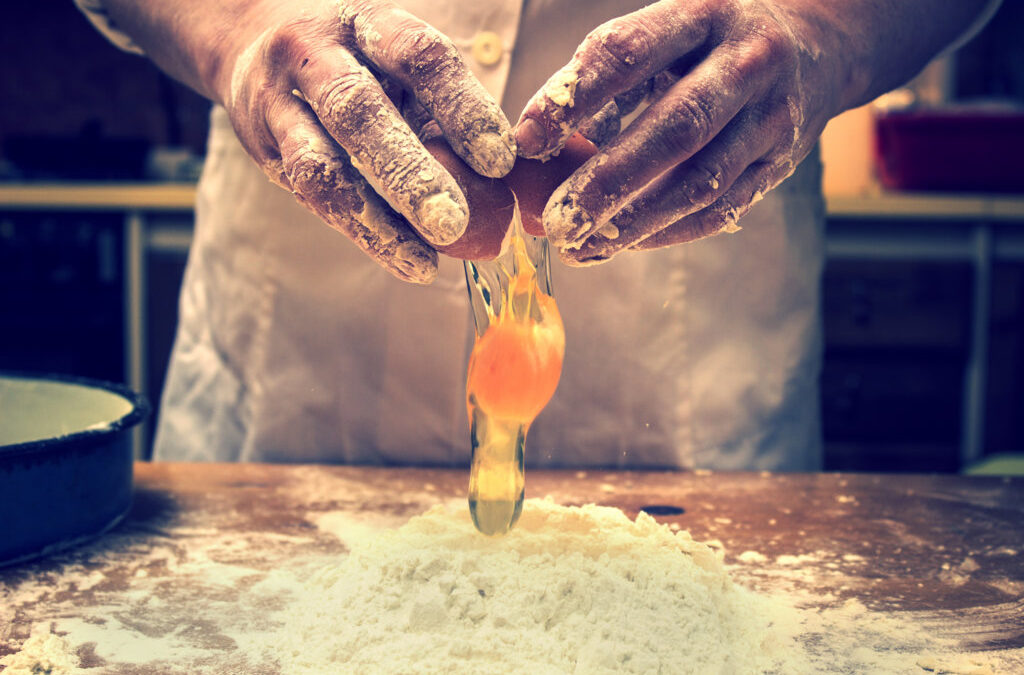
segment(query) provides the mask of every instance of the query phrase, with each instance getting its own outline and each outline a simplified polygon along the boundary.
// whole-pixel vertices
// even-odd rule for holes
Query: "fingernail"
[[[473,168],[483,175],[494,178],[501,178],[511,170],[515,160],[515,151],[511,136],[507,132],[503,134],[488,132],[482,134],[471,140],[469,145],[470,157],[475,160],[476,164]]]
[[[516,139],[522,155],[528,157],[532,157],[540,154],[546,149],[547,141],[547,135],[542,125],[532,118],[527,118],[521,121],[516,130]]]
[[[429,249],[421,243],[408,241],[401,244],[396,250],[394,255],[392,272],[404,280],[413,283],[424,285],[429,285],[437,278],[437,256],[433,249]]]
[[[598,265],[609,260],[619,251],[604,233],[609,227],[615,227],[607,223],[594,234],[587,237],[580,241],[578,246],[574,244],[561,249],[560,256],[566,264],[577,267]]]
[[[585,256],[578,255],[578,251],[571,249],[563,249],[559,251],[561,260],[568,266],[577,267],[587,267],[599,265],[610,260],[612,256],[608,254],[597,254]]]
[[[591,236],[577,242],[558,248],[558,254],[563,263],[569,266],[576,267],[592,266],[608,260],[612,256],[595,244],[595,237]]]
[[[418,210],[419,222],[425,236],[432,243],[438,245],[445,245],[453,243],[464,233],[468,223],[468,212],[446,192],[441,192],[425,198],[420,204]]]
[[[593,222],[589,215],[576,201],[563,186],[557,189],[546,205],[542,215],[542,222],[549,241],[559,249],[579,249],[583,242],[583,238],[593,229]]]

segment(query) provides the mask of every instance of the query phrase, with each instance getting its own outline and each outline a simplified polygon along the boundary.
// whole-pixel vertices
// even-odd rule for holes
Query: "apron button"
[[[490,31],[482,31],[475,36],[471,47],[471,55],[478,63],[484,66],[491,66],[497,64],[502,58],[504,51],[502,41],[499,35]]]

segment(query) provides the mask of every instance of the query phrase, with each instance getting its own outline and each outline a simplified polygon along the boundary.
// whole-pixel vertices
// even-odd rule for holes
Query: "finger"
[[[236,135],[246,151],[272,183],[288,191],[293,192],[291,184],[284,167],[277,141],[266,127],[261,125],[258,134],[251,126],[236,126],[235,131]]]
[[[650,250],[690,242],[723,232],[732,233],[738,232],[741,228],[738,222],[770,189],[776,186],[792,173],[792,168],[789,164],[773,162],[759,162],[748,168],[723,195],[709,206],[683,218],[633,246],[634,250]]]
[[[436,122],[432,118],[429,112],[413,98],[412,94],[408,94],[403,98],[400,110],[402,115],[411,128],[421,140],[424,139],[424,130],[428,127],[437,128]],[[436,133],[441,133],[439,129]],[[434,131],[430,131],[432,136]]]
[[[626,116],[633,112],[651,93],[655,78],[651,78],[645,80],[638,85],[629,90],[618,95],[614,99],[620,116]]]
[[[359,50],[382,70],[402,83],[431,114],[456,152],[480,174],[491,177],[502,177],[511,169],[516,155],[515,144],[508,120],[498,105],[467,67],[458,50],[448,38],[428,24],[390,3],[358,0],[342,4],[341,17],[343,24],[351,27]]]
[[[585,118],[594,114],[614,96],[629,91],[668,66],[682,55],[704,44],[709,37],[711,25],[704,3],[682,3],[665,0],[608,22],[591,32],[584,40],[569,63],[551,77],[534,96],[523,111],[515,131],[521,155],[532,158],[545,158],[557,150]]]
[[[605,224],[579,246],[566,248],[561,257],[570,264],[592,264],[606,260],[690,214],[710,205],[728,190],[748,166],[772,156],[779,156],[778,147],[787,145],[792,133],[788,110],[780,106],[766,112],[756,108],[748,108],[739,115],[714,139],[687,161],[654,180],[639,192]]]
[[[578,128],[578,132],[599,147],[603,147],[620,132],[622,125],[622,118],[632,113],[652,93],[652,86],[658,77],[648,79],[624,93],[616,96],[591,117],[582,121]]]
[[[378,82],[387,97],[403,116],[408,121],[407,113],[410,109],[410,101],[411,98],[403,86],[392,78],[375,71],[373,65],[355,56],[366,67]],[[414,130],[418,127],[409,124]]]
[[[667,170],[695,154],[723,129],[761,87],[763,72],[757,70],[743,86],[722,86],[722,73],[728,63],[732,67],[733,55],[720,50],[669,89],[664,96],[645,110],[592,161],[587,164],[554,192],[544,212],[544,227],[554,246],[561,248],[578,244],[602,227],[633,198],[634,194]]]
[[[281,103],[268,118],[271,133],[277,141],[280,149],[282,171],[297,198],[329,225],[350,239],[365,252],[399,279],[420,284],[429,284],[437,275],[437,253],[421,239],[401,217],[393,211],[350,164],[345,152],[324,130],[310,109],[296,98]]]
[[[338,47],[309,51],[294,74],[297,86],[327,131],[348,154],[352,163],[395,210],[402,214],[430,243],[442,245],[455,241],[465,230],[468,220],[468,206],[455,181],[425,149],[372,75],[345,49]]]
[[[620,132],[620,115],[618,106],[615,100],[610,101],[593,116],[581,123],[578,130],[581,135],[599,147],[603,146]]]

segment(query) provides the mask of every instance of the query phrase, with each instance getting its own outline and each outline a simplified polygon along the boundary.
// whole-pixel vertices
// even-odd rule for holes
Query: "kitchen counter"
[[[67,636],[83,666],[102,666],[104,650],[117,649],[142,663],[164,648],[177,663],[212,663],[240,648],[234,638],[240,617],[255,624],[286,604],[287,594],[270,582],[287,569],[298,577],[343,559],[347,541],[396,525],[436,503],[464,498],[468,471],[309,466],[137,463],[135,504],[121,524],[96,541],[48,558],[0,570],[0,657],[18,649],[34,625],[48,625]],[[550,496],[561,504],[596,503],[620,508],[632,518],[645,509],[661,521],[721,548],[734,580],[758,591],[800,593],[808,606],[833,607],[854,599],[871,610],[932,625],[970,651],[1024,648],[1024,479],[940,476],[678,472],[529,471],[527,496]],[[171,672],[164,667],[130,672]]]

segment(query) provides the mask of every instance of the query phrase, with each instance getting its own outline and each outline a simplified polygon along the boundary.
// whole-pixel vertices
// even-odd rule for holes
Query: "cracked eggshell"
[[[441,136],[422,141],[425,147],[455,179],[466,198],[469,208],[469,222],[463,235],[453,243],[435,247],[438,251],[455,258],[475,260],[492,260],[500,254],[515,211],[515,197],[507,185],[500,179],[484,177],[477,173],[456,154]]]
[[[578,132],[570,137],[559,154],[544,162],[538,160],[519,158],[505,180],[517,197],[524,229],[528,233],[534,236],[546,236],[542,223],[542,215],[546,204],[555,189],[597,152],[597,147]]]
[[[467,200],[471,218],[465,232],[454,244],[434,247],[440,252],[455,258],[477,260],[491,260],[498,256],[507,237],[517,199],[524,230],[534,236],[546,236],[541,220],[545,205],[556,188],[597,152],[595,145],[578,133],[572,136],[558,155],[546,161],[518,158],[510,173],[503,179],[488,178],[478,174],[456,154],[442,137],[436,136],[423,140],[424,145],[455,179]]]

